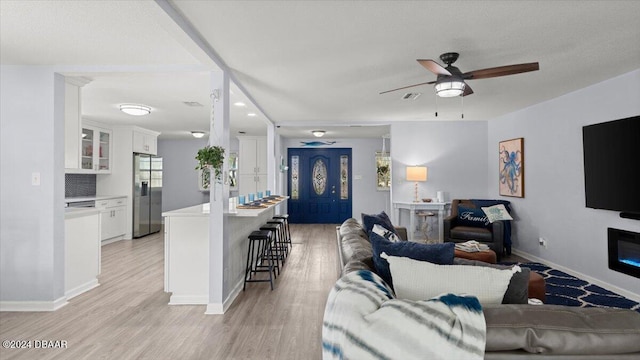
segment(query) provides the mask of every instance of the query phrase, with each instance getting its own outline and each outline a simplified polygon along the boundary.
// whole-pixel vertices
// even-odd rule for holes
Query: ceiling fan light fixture
[[[325,133],[325,131],[323,130],[315,130],[311,131],[312,133],[315,137],[322,137]]]
[[[191,131],[192,136],[195,138],[200,138],[204,137],[205,133],[202,131]]]
[[[435,91],[438,96],[443,97],[453,97],[463,95],[466,85],[462,80],[454,78],[450,78],[439,81],[435,84]]]
[[[121,104],[119,107],[121,111],[127,114],[135,116],[141,116],[150,114],[151,110],[152,109],[148,106],[144,105],[130,104]]]

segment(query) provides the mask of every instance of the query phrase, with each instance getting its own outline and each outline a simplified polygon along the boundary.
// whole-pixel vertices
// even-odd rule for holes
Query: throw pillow
[[[378,224],[387,229],[392,231],[398,235],[390,219],[386,213],[383,211],[378,214],[361,214],[363,226],[366,233],[369,234],[372,230],[374,225]]]
[[[398,298],[418,301],[432,298],[444,293],[471,295],[476,296],[481,304],[500,304],[503,298],[513,274],[521,270],[519,265],[509,269],[496,269],[488,267],[460,265],[439,265],[403,257],[394,256],[384,253],[380,256],[389,262],[392,277],[394,281],[394,290]]]
[[[481,207],[482,211],[484,212],[488,219],[490,223],[500,220],[513,220],[506,208],[501,204],[488,207]]]
[[[528,288],[530,276],[530,269],[525,267],[521,267],[521,271],[514,274],[510,281],[506,291],[502,300],[502,304],[528,304]],[[514,265],[507,265],[491,264],[480,261],[460,258],[454,258],[454,265],[484,266],[499,269],[505,269],[510,268]]]
[[[477,227],[489,227],[490,223],[487,217],[484,212],[480,209],[474,208],[469,208],[458,206],[458,212],[457,221],[458,225],[464,226]]]
[[[408,257],[415,260],[426,261],[432,262],[438,264],[453,264],[454,252],[454,243],[432,244],[426,244],[404,241],[393,243],[387,240],[378,234],[371,232],[370,239],[373,249],[373,259],[376,272],[389,286],[393,287],[392,275],[390,271],[388,262],[379,256],[383,252],[395,256]]]
[[[378,224],[374,224],[372,231],[374,233],[383,237],[388,240],[392,242],[397,242],[401,241],[401,240],[397,234],[389,230]]]

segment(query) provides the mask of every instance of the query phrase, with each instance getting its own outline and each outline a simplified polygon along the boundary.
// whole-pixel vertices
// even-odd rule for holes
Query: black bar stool
[[[278,219],[274,217],[274,218],[268,221],[267,220],[267,224],[277,225],[279,229],[279,238],[277,243],[278,247],[282,254],[286,257],[288,256],[288,247],[286,239],[286,236],[285,223],[283,219]]]
[[[278,275],[280,272],[279,262],[284,266],[284,255],[281,251],[280,243],[281,239],[281,230],[279,224],[273,224],[268,222],[260,227],[259,229],[263,231],[269,231],[272,233],[271,238],[271,249],[276,253],[274,254],[272,253],[268,255],[272,260],[276,260],[275,265]]]
[[[292,247],[292,240],[290,231],[289,222],[288,220],[289,216],[288,214],[279,214],[281,215],[276,215],[272,218],[276,219],[280,219],[284,220],[284,222],[286,233],[286,241],[288,245]]]
[[[246,267],[243,288],[243,292],[246,288],[246,282],[269,282],[272,290],[273,290],[273,280],[276,276],[273,264],[272,256],[263,256],[266,254],[272,255],[272,250],[271,245],[272,241],[272,232],[260,230],[261,231],[254,231],[248,236],[249,242]],[[258,272],[269,272],[269,279],[252,279],[252,275]],[[267,264],[262,263],[266,260]]]

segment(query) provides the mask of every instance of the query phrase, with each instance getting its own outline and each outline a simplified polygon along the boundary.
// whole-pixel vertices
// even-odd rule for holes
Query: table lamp
[[[414,202],[419,202],[418,195],[418,182],[427,181],[427,167],[421,166],[411,166],[406,168],[406,181],[414,181],[415,183],[414,198]]]

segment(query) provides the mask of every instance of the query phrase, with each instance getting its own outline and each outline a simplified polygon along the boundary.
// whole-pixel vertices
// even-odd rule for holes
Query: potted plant
[[[198,160],[198,164],[196,167],[196,171],[201,169],[205,171],[207,170],[214,169],[215,171],[215,180],[221,180],[222,169],[224,158],[225,149],[220,146],[210,146],[208,145],[203,148],[199,149],[195,159]]]

